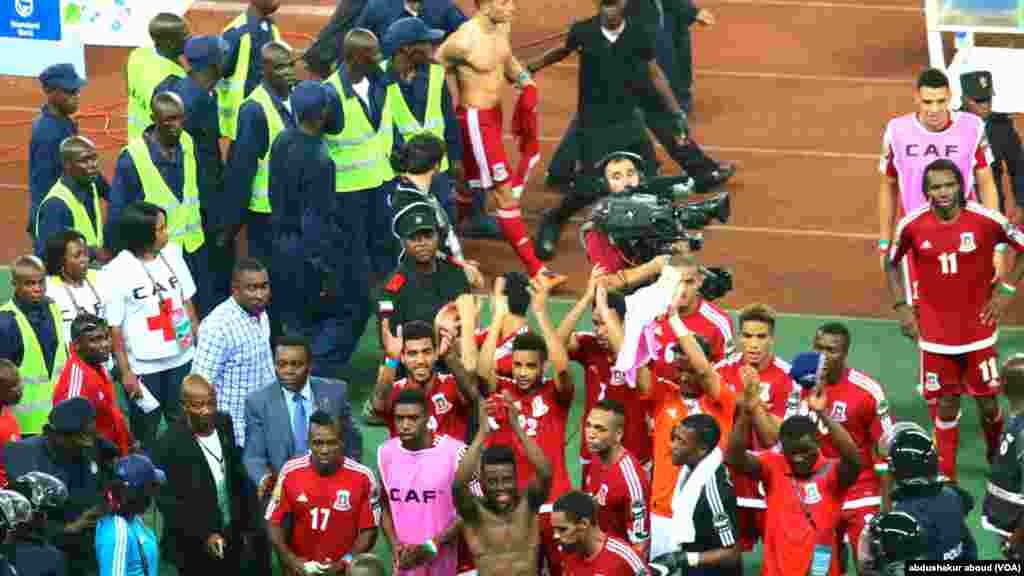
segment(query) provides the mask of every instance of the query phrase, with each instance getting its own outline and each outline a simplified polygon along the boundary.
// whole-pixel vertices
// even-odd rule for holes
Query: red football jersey
[[[625,413],[623,444],[641,463],[650,461],[652,450],[652,440],[649,424],[649,402],[641,399],[638,391],[628,387],[621,373],[612,374],[612,368],[616,360],[610,351],[599,344],[595,334],[587,332],[576,332],[577,349],[570,353],[570,359],[583,365],[585,376],[585,406],[582,414],[581,430],[590,411],[597,402],[604,399],[612,399],[622,403]],[[585,462],[590,460],[590,454],[585,441],[580,441],[580,459]]]
[[[319,476],[307,455],[287,462],[283,467],[266,513],[266,519],[278,526],[282,525],[287,514],[292,516],[293,526],[290,541],[292,551],[301,558],[322,563],[335,562],[350,552],[360,531],[364,529],[375,529],[379,525],[380,509],[378,485],[371,470],[349,458],[330,476]]]
[[[520,412],[520,424],[525,434],[539,445],[552,467],[552,484],[549,499],[549,503],[571,488],[565,461],[566,434],[569,412],[573,399],[573,388],[569,387],[562,393],[557,392],[554,379],[545,378],[542,384],[523,394],[512,379],[500,375],[497,379],[497,390],[498,394],[509,391]],[[516,454],[516,466],[519,486],[524,488],[534,476],[534,472],[521,445],[510,427],[500,425],[491,417],[490,424],[493,431],[488,442],[513,446]]]
[[[465,440],[469,415],[471,408],[460,392],[455,377],[451,374],[439,374],[435,373],[430,390],[425,391],[428,400],[430,417],[427,425],[431,431],[460,440]],[[390,398],[392,407],[400,391],[404,388],[415,384],[408,378],[404,378],[395,382]],[[397,435],[392,409],[387,412],[379,414],[386,419],[391,438]]]
[[[790,364],[774,356],[766,368],[759,371],[761,389],[760,398],[768,412],[780,418],[785,417],[791,396],[795,405],[800,390],[789,375]],[[745,365],[741,352],[730,356],[715,366],[723,385],[728,386],[739,398],[743,393],[744,388],[739,370]],[[734,474],[735,484],[739,507],[764,508],[764,500],[762,492],[754,481],[746,476]],[[748,446],[754,450],[761,450],[772,447],[763,446],[755,431],[752,430]]]
[[[602,549],[597,555],[587,559],[582,557],[578,554],[562,554],[562,576],[646,576],[648,572],[647,565],[630,547],[627,543],[613,536],[608,535]]]
[[[920,335],[919,345],[922,350],[938,354],[961,354],[993,346],[997,338],[996,325],[983,325],[979,315],[992,296],[994,287],[991,281],[994,275],[993,257],[995,245],[1006,242],[1019,251],[1024,250],[1024,232],[1010,224],[1003,215],[970,201],[954,223],[942,223],[928,206],[908,215],[899,222],[896,233],[897,242],[890,253],[891,263],[899,262],[905,255],[910,257],[917,275],[918,290],[917,315]]]
[[[718,362],[731,353],[733,346],[733,332],[731,318],[727,313],[715,304],[702,300],[695,313],[679,317],[688,329],[707,340],[711,349],[711,354],[708,360],[712,363]],[[668,315],[662,315],[656,320],[655,335],[661,348],[653,362],[654,376],[678,383],[678,371],[674,363],[677,355],[681,353],[678,346],[678,338],[670,324]]]
[[[14,415],[13,412],[9,406],[3,406],[0,410],[0,488],[5,488],[9,485],[6,476],[4,457],[5,450],[3,446],[9,442],[14,442],[21,439],[20,428]]]
[[[649,515],[647,501],[650,496],[650,481],[646,472],[635,457],[627,451],[623,451],[619,459],[615,463],[604,464],[598,457],[592,460],[587,477],[584,482],[584,491],[592,495],[599,506],[597,517],[599,527],[607,534],[634,544],[639,544],[649,539]]]
[[[855,484],[847,490],[845,502],[858,502],[861,506],[881,504],[879,479],[874,470],[874,465],[878,462],[875,449],[883,435],[891,432],[893,424],[882,386],[867,375],[854,369],[848,369],[846,374],[837,384],[825,386],[830,417],[845,428],[859,448],[861,460],[861,471]],[[840,455],[823,425],[819,424],[819,445],[825,458],[838,459]],[[806,414],[816,421],[816,414],[808,412],[806,402],[801,402],[799,413]],[[802,390],[801,397],[805,400],[814,390]],[[878,500],[865,501],[873,497]]]
[[[513,342],[516,336],[527,333],[529,329],[528,325],[524,325],[516,332],[503,338],[499,337],[495,351],[495,361],[497,374],[504,376],[511,376],[512,372],[512,362]],[[489,328],[485,328],[477,331],[475,338],[478,349],[483,346],[489,332]]]

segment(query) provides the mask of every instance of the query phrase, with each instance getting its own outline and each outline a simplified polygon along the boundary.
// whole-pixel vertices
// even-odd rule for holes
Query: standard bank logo
[[[23,18],[28,18],[34,13],[34,0],[14,0],[16,14]]]

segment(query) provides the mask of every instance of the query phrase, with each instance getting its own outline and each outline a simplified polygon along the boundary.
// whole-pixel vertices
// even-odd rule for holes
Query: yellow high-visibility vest
[[[341,99],[344,116],[344,127],[341,133],[336,135],[324,134],[330,157],[335,162],[336,172],[336,189],[339,193],[375,188],[394,176],[390,163],[389,156],[394,139],[391,112],[388,107],[384,106],[379,128],[375,131],[370,121],[365,114],[356,93],[347,98],[341,84],[339,72],[334,72],[326,82],[335,88]]]
[[[270,151],[277,136],[285,129],[285,125],[275,105],[271,96],[261,84],[248,96],[247,101],[253,101],[261,107],[267,120],[268,134],[268,146],[267,151],[258,161],[256,174],[252,182],[252,189],[250,202],[248,207],[250,211],[260,213],[272,213],[269,197],[269,165],[271,156]]]
[[[59,201],[64,203],[71,213],[73,221],[73,228],[84,236],[87,246],[103,246],[103,217],[100,199],[94,183],[90,184],[89,192],[91,193],[94,212],[96,219],[95,223],[89,216],[86,207],[63,183],[59,178],[42,201],[36,215],[37,219],[34,235],[39,236],[39,216],[42,212],[42,207],[49,201]]]
[[[21,335],[23,346],[23,357],[18,369],[24,388],[22,398],[18,404],[11,407],[22,434],[40,434],[48,421],[48,417],[53,405],[53,393],[67,360],[66,344],[64,338],[61,313],[55,304],[51,302],[49,308],[57,340],[57,345],[54,355],[52,370],[48,371],[42,349],[34,329],[25,316],[12,300],[0,307],[0,311],[12,312]]]
[[[144,131],[151,123],[151,100],[158,85],[169,76],[184,78],[187,74],[180,64],[161,55],[152,47],[139,47],[131,52],[126,68],[129,97],[128,110],[128,141],[141,137]]]
[[[442,66],[432,63],[429,68],[426,109],[422,123],[417,120],[411,108],[405,100],[400,87],[397,83],[393,83],[387,87],[386,102],[386,107],[390,108],[394,123],[400,134],[407,140],[417,133],[424,132],[432,133],[444,141],[445,137],[445,122],[442,105],[445,73]],[[449,161],[446,153],[441,162],[439,170],[443,172],[449,169]],[[387,69],[388,60],[382,64],[382,69]]]
[[[241,35],[234,71],[231,76],[223,79],[216,85],[215,89],[217,93],[221,136],[234,141],[237,133],[238,112],[245,97],[245,86],[247,81],[252,50],[252,40],[251,33],[247,31]],[[233,20],[223,29],[222,34],[232,29],[239,28],[246,25],[248,16],[245,11]],[[280,41],[280,31],[276,24],[271,23],[271,32],[274,41]]]

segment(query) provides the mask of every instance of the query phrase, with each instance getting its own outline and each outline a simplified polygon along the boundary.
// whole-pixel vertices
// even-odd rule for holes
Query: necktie
[[[295,438],[295,442],[296,448],[299,454],[304,454],[308,451],[307,442],[307,420],[303,397],[300,393],[295,393],[293,399],[295,406],[292,425]]]

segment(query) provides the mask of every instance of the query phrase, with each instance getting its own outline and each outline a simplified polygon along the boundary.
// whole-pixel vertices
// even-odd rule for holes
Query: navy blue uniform
[[[245,25],[225,31],[222,38],[228,43],[229,49],[226,55],[223,72],[223,76],[229,79],[235,72],[236,66],[241,65],[249,67],[244,88],[244,96],[248,96],[262,80],[262,62],[261,53],[263,46],[274,40],[270,27],[274,22],[272,18],[258,19],[248,12]],[[249,62],[243,63],[238,63],[238,54],[242,36],[247,33],[251,35],[251,48]]]
[[[121,249],[115,235],[116,229],[115,225],[124,207],[134,202],[143,201],[145,197],[143,187],[133,160],[127,151],[122,151],[116,163],[115,175],[110,188],[107,228],[104,241],[115,253]],[[184,174],[184,166],[182,158],[182,147],[178,144],[173,161],[166,159],[160,151],[159,145],[151,137],[155,127],[149,126],[144,133],[150,157],[170,190],[179,202],[183,200]],[[193,300],[197,308],[197,313],[205,308],[198,308],[204,297],[210,298],[201,287],[209,285],[207,245],[213,240],[207,236],[203,246],[191,253],[183,250],[184,259],[197,284],[197,293]],[[211,307],[219,303],[219,300],[210,304]]]
[[[377,188],[363,191],[354,191],[339,193],[339,224],[343,233],[350,235],[362,243],[361,248],[369,257],[369,268],[380,278],[392,271],[397,261],[397,246],[390,232],[391,209],[387,202],[396,182],[392,180]],[[390,81],[382,71],[369,75],[369,106],[358,97],[352,88],[344,65],[338,71],[345,98],[356,97],[374,129],[379,129],[386,97],[386,91]],[[326,132],[333,134],[341,131],[344,126],[344,113],[339,99],[332,106],[336,121]],[[400,136],[395,128],[394,148],[400,145]],[[367,293],[361,290],[360,296]]]
[[[4,456],[8,477],[16,478],[30,471],[39,471],[55,476],[67,486],[68,499],[64,507],[50,513],[48,527],[55,545],[67,555],[69,575],[82,575],[97,572],[97,564],[94,546],[94,529],[75,535],[63,533],[65,525],[75,520],[86,510],[104,502],[103,493],[112,478],[112,463],[119,456],[116,446],[101,437],[96,438],[96,446],[83,452],[83,457],[74,459],[64,456],[51,446],[47,437],[41,435],[6,444]]]
[[[38,224],[35,228],[37,235],[34,246],[35,254],[42,258],[45,247],[46,240],[53,235],[69,229],[74,229],[74,220],[71,211],[64,202],[52,200],[42,206],[42,210],[37,213]],[[91,221],[95,226],[96,216],[91,191],[80,186],[70,178],[63,177],[63,183],[83,205]],[[109,195],[109,186],[99,177],[96,182],[96,191],[101,198],[107,199]]]
[[[268,122],[261,105],[251,101],[242,103],[238,119],[237,138],[232,142],[229,152],[225,183],[223,190],[225,208],[224,221],[228,229],[237,229],[244,220],[248,225],[248,254],[268,265],[272,250],[272,239],[269,233],[270,219],[268,214],[247,211],[252,191],[252,182],[257,172],[259,159],[264,156],[273,144],[270,140]],[[295,127],[295,120],[293,114],[270,88],[265,87],[286,128]]]
[[[60,154],[60,144],[67,138],[78,134],[78,125],[69,118],[55,116],[44,104],[39,115],[33,120],[28,162],[29,170],[28,179],[31,202],[27,220],[27,229],[30,235],[34,235],[35,217],[39,204],[63,173],[63,167]]]
[[[466,16],[458,6],[450,0],[422,0],[419,5],[419,14],[413,14],[407,11],[404,0],[369,0],[363,12],[356,21],[355,26],[370,29],[378,38],[383,41],[384,33],[391,24],[404,17],[418,17],[426,23],[429,28],[444,30],[446,38],[467,21]]]
[[[389,65],[387,72],[388,81],[397,83],[405,101],[414,117],[422,124],[425,116],[428,97],[429,69],[427,65],[419,66],[412,82],[404,82]],[[462,162],[464,153],[461,132],[446,79],[442,86],[442,98],[441,105],[445,126],[444,137],[449,163]],[[430,193],[439,199],[447,214],[449,221],[454,222],[456,217],[453,190],[455,182],[450,170],[448,173],[439,174],[432,180]]]
[[[15,298],[14,303],[25,316],[34,330],[43,354],[44,359],[48,371],[52,370],[54,358],[58,344],[58,338],[49,306],[49,299],[44,297],[42,303],[33,305]],[[13,312],[3,311],[0,314],[0,358],[8,359],[17,366],[22,364],[25,346]],[[7,476],[14,479],[18,476]]]
[[[272,208],[270,231],[274,239],[274,255],[270,269],[279,294],[283,294],[283,287],[289,287],[286,297],[276,299],[277,314],[288,329],[302,333],[312,341],[314,358],[313,370],[318,375],[332,374],[347,363],[363,332],[368,319],[366,267],[353,265],[356,260],[365,260],[365,253],[354,242],[358,237],[342,233],[334,219],[345,210],[336,204],[343,195],[335,191],[335,165],[329,156],[323,139],[305,134],[296,128],[289,128],[279,135],[271,149],[269,196]],[[327,297],[320,295],[326,287]]]
[[[61,550],[39,538],[33,536],[24,538],[19,536],[11,546],[8,558],[11,564],[15,567],[18,576],[65,576],[69,573],[66,556]]]
[[[1024,512],[1024,414],[1016,414],[1007,422],[1000,445],[999,450],[991,464],[987,492],[983,505],[982,526],[987,529],[1007,538],[1020,525],[1021,517]]]
[[[966,519],[974,505],[972,497],[965,491],[951,484],[935,483],[927,485],[905,485],[898,488],[892,496],[892,510],[906,512],[914,516],[925,529],[928,536],[928,554],[925,559],[930,560],[964,560],[968,561],[977,559],[977,546],[974,538],[966,524]]]

